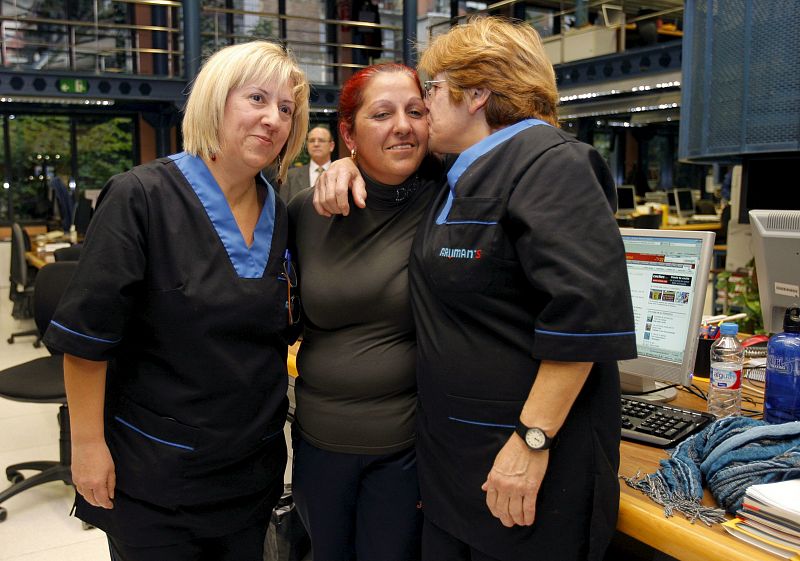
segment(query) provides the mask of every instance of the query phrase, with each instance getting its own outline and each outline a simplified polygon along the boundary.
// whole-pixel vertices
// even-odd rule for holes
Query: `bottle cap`
[[[783,325],[783,331],[791,333],[800,333],[800,307],[788,307],[785,313]]]
[[[738,334],[738,324],[734,323],[722,323],[720,327],[720,332],[722,336],[734,336]]]

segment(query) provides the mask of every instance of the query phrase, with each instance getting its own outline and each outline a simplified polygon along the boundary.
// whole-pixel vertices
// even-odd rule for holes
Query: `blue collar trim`
[[[240,278],[262,278],[269,258],[275,222],[275,210],[276,198],[274,189],[261,173],[257,179],[264,183],[267,188],[267,197],[255,228],[253,246],[247,246],[230,208],[221,189],[208,168],[201,158],[183,152],[169,156],[187,180],[198,197],[222,243],[236,272]]]
[[[508,140],[520,132],[534,126],[540,125],[553,126],[539,119],[526,119],[489,135],[460,154],[447,174],[448,183],[450,191],[448,198],[441,212],[436,219],[436,224],[440,225],[446,223],[455,195],[455,187],[462,174],[479,158],[500,144]]]

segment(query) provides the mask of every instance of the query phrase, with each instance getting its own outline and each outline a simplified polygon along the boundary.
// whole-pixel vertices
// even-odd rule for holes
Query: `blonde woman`
[[[210,58],[194,83],[183,124],[185,152],[142,165],[112,178],[104,189],[82,252],[79,268],[45,336],[46,344],[65,352],[65,380],[72,424],[72,471],[76,491],[76,516],[107,532],[112,559],[125,561],[260,560],[268,517],[281,492],[286,458],[283,431],[286,409],[286,344],[280,333],[291,323],[293,271],[288,253],[287,209],[259,170],[274,164],[281,179],[301,147],[308,122],[308,83],[292,57],[279,45],[260,41],[225,48]]]

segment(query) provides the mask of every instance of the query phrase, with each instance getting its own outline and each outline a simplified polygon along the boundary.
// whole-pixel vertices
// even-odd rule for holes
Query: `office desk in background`
[[[29,251],[25,253],[26,262],[37,269],[41,269],[43,267],[47,264],[55,261],[53,253],[40,253],[36,251]]]
[[[666,519],[661,507],[639,491],[630,488],[621,480],[620,501],[620,511],[617,523],[617,530],[681,561],[774,561],[776,558],[727,534],[719,524],[709,528],[701,522],[691,524],[680,513]],[[631,442],[623,441],[620,447],[621,456],[620,475],[633,476],[638,472],[651,473],[657,469],[659,461],[668,457],[664,450]],[[684,407],[704,410],[706,405],[702,399],[680,390],[674,404]],[[299,343],[289,348],[287,365],[292,379],[297,377],[296,358]],[[712,506],[716,502],[707,490],[703,503]],[[290,403],[294,406],[294,396],[290,394]],[[293,392],[293,383],[290,383],[290,392]]]
[[[698,222],[698,223],[667,225],[662,225],[660,229],[673,230],[705,231],[719,231],[723,228],[721,222]]]

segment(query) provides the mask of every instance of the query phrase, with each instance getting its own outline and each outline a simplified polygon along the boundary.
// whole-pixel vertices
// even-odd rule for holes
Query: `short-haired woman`
[[[112,559],[122,561],[261,560],[268,517],[282,490],[286,454],[283,430],[287,405],[286,340],[280,335],[290,321],[287,289],[288,223],[286,208],[259,170],[273,164],[280,178],[300,150],[308,123],[308,81],[291,56],[280,45],[258,41],[225,48],[210,58],[194,82],[183,124],[185,152],[145,164],[112,178],[104,188],[87,235],[77,271],[45,335],[46,344],[65,352],[65,382],[71,417],[73,480],[77,490],[76,516],[107,532]]]
[[[421,57],[418,70],[425,75],[431,152],[458,155],[447,173],[448,186],[435,197],[431,212],[420,224],[410,260],[409,273],[418,347],[417,455],[425,519],[422,542],[423,560],[568,561],[601,560],[615,528],[619,494],[617,471],[619,461],[620,407],[617,360],[636,357],[636,344],[623,245],[613,214],[616,192],[608,169],[598,152],[557,128],[555,75],[538,35],[529,25],[485,17],[455,27],[435,39]],[[325,182],[317,202],[330,213],[344,206]]]

